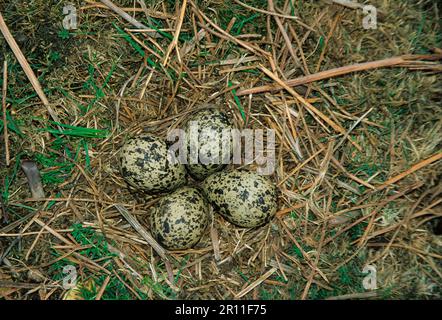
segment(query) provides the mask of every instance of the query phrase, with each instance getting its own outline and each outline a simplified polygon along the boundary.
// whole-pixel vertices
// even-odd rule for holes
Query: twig
[[[297,57],[292,45],[292,42],[288,36],[288,35],[279,17],[274,15],[274,19],[286,43],[286,46],[295,63],[295,64],[299,66],[300,64],[299,58]],[[275,6],[274,8],[273,0],[268,0],[269,9],[273,12],[275,12]]]
[[[177,46],[180,33],[184,18],[187,5],[187,0],[183,0],[183,5],[182,5],[179,17],[173,39],[169,46],[164,58],[163,62],[163,66],[166,66],[168,62],[169,58],[170,55],[173,49]],[[178,60],[180,63],[181,61],[180,54],[178,49],[176,49]]]
[[[46,107],[50,115],[55,122],[61,123],[57,115],[49,104],[49,102],[38,80],[33,71],[15,40],[9,30],[0,11],[0,30],[11,48],[13,52],[20,64],[36,92],[43,103]],[[62,131],[62,130],[59,126],[59,130]]]
[[[334,129],[341,134],[345,134],[345,129],[338,125],[326,116],[320,111],[308,102],[300,95],[286,84],[279,78],[273,73],[262,65],[260,65],[260,70],[264,72],[264,73],[275,81],[285,89],[297,99],[309,111],[315,114],[327,123]]]
[[[169,258],[166,251],[152,236],[145,228],[141,226],[141,225],[134,216],[127,211],[127,209],[120,205],[114,205],[115,207],[120,213],[138,233],[144,238],[153,249],[157,252],[160,257],[166,260],[169,260]]]
[[[74,243],[70,240],[62,236],[61,234],[50,227],[38,218],[34,218],[33,222],[34,221],[50,233],[57,238],[63,242],[68,245],[73,245]],[[88,260],[87,258],[83,257],[84,258],[87,260]],[[82,257],[81,254],[80,257]]]
[[[147,9],[147,11],[147,12],[149,16],[147,19],[150,24],[151,19],[150,17],[152,17],[162,19],[175,19],[175,16],[173,14],[169,14],[162,12],[155,11]],[[90,3],[79,8],[80,11],[83,11],[95,8],[104,9],[110,9],[109,7],[101,3],[94,2],[96,1],[94,0],[85,0],[86,3]],[[138,0],[138,1],[142,7],[142,8],[134,7],[119,7],[124,11],[129,13],[140,12],[146,12],[143,8],[143,4],[145,4],[145,0]]]
[[[372,108],[370,108],[366,113],[359,118],[355,122],[351,127],[344,135],[340,141],[334,148],[334,152],[336,152],[338,149],[347,138],[349,138],[350,133],[354,130],[359,123],[374,109]]]
[[[135,290],[120,277],[118,273],[114,270],[112,270],[112,272],[124,286],[130,290],[139,300],[143,300],[142,299],[139,295],[136,290]]]
[[[327,79],[344,75],[355,72],[364,71],[372,69],[390,67],[406,67],[409,62],[418,59],[438,59],[442,58],[442,55],[438,54],[434,55],[426,55],[428,56],[412,55],[395,57],[369,62],[351,65],[328,70],[286,81],[283,83],[289,87],[293,87]],[[277,90],[281,90],[283,86],[281,85],[266,85],[263,86],[240,90],[237,93],[238,96],[253,94]]]
[[[142,29],[149,29],[148,27],[141,23],[139,21],[132,17],[127,13],[109,0],[99,0],[110,9],[120,16],[128,22],[137,28]],[[158,38],[162,36],[156,32],[149,35],[156,38]]]
[[[265,280],[271,276],[271,275],[278,269],[274,267],[261,276],[255,281],[245,288],[235,295],[235,298],[238,299],[242,297],[252,290],[260,284]]]
[[[36,212],[32,212],[22,218],[19,219],[9,224],[1,229],[0,230],[0,234],[6,233],[9,232],[22,223],[23,223],[36,215],[38,211],[34,211]]]
[[[339,160],[338,160],[334,157],[332,157],[331,160],[336,167],[346,174],[349,178],[366,187],[372,189],[370,190],[375,190],[375,187],[369,183],[359,178],[353,174],[348,171],[340,162]]]
[[[4,64],[3,77],[2,102],[2,106],[3,122],[3,133],[4,137],[5,153],[6,166],[10,166],[9,142],[8,131],[6,112],[6,102],[7,90],[8,74],[7,70],[8,66],[7,61],[5,56]]]
[[[7,281],[0,281],[0,288],[14,288],[29,289],[33,289],[38,288],[42,286],[42,284],[40,284],[34,283],[36,284],[28,283],[17,282]],[[60,285],[51,285],[45,284],[44,286],[47,288],[60,288]]]
[[[361,4],[356,1],[344,0],[325,0],[325,2],[331,3],[339,5],[352,9],[362,9],[364,8],[364,4]]]
[[[318,63],[317,64],[315,71],[316,73],[320,71],[321,65],[325,58],[325,56],[327,52],[327,48],[330,41],[330,40],[335,32],[337,26],[341,19],[341,15],[337,15],[335,19],[333,20],[332,25],[326,38],[322,48]]]
[[[104,281],[99,291],[96,296],[95,300],[101,300],[102,297],[109,282],[111,278],[109,275],[108,275]]]
[[[265,14],[274,16],[286,19],[291,19],[296,20],[300,19],[298,18],[300,17],[281,14],[280,14],[274,11],[269,11],[257,8],[246,4],[238,0],[234,0],[236,3],[250,10],[258,12]]]
[[[377,292],[375,291],[369,291],[371,292],[354,293],[337,296],[326,298],[326,300],[340,300],[359,299],[364,299],[377,297]]]
[[[421,169],[428,165],[441,159],[442,159],[442,152],[439,153],[434,155],[429,158],[422,161],[414,165],[409,169],[390,179],[381,185],[376,187],[376,191],[379,191],[389,186],[390,185],[395,183],[416,171]]]

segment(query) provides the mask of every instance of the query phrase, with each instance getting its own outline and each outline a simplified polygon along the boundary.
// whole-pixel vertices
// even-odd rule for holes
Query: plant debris
[[[442,240],[440,236],[442,147],[441,141],[442,117],[440,5],[433,1],[360,1],[357,7],[343,5],[343,1],[226,1],[72,0],[70,10],[63,1],[27,0],[1,2],[1,13],[0,60],[3,87],[0,129],[0,189],[2,220],[0,227],[0,299],[441,299]],[[275,171],[271,177],[278,188],[278,210],[275,219],[260,229],[240,229],[215,214],[208,231],[195,248],[168,253],[151,239],[148,220],[160,197],[131,193],[120,174],[118,152],[128,138],[147,132],[163,138],[174,128],[181,128],[202,103],[214,104],[230,115],[237,129],[272,129],[276,132]],[[26,176],[19,168],[25,158],[39,167],[45,197],[29,197]],[[369,3],[379,10],[376,28],[363,28],[367,13],[359,7]],[[376,272],[376,289],[367,285],[366,278]],[[71,15],[76,13],[77,26],[66,29],[63,21],[74,21]],[[255,172],[255,163],[240,166]]]

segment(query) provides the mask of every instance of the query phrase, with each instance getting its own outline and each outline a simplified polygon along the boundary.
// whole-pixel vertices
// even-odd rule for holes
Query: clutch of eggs
[[[122,148],[120,154],[122,175],[127,183],[133,188],[150,194],[161,193],[170,193],[164,195],[150,217],[151,231],[153,235],[159,243],[169,250],[183,250],[193,247],[199,242],[207,227],[209,219],[209,203],[228,221],[237,226],[247,228],[253,228],[261,226],[270,221],[277,211],[276,187],[268,178],[253,172],[235,170],[231,171],[222,171],[227,165],[220,163],[220,158],[215,158],[215,163],[180,164],[171,162],[168,156],[168,145],[163,139],[151,134],[143,135],[129,139]],[[223,140],[222,132],[233,128],[229,119],[225,113],[215,109],[205,109],[194,114],[186,123],[184,127],[186,135],[185,146],[189,152],[192,143],[197,143],[200,158],[211,158],[215,151],[221,157],[221,149],[227,145],[232,154],[233,142]],[[186,171],[197,180],[202,180],[201,189],[185,186],[187,182]],[[198,125],[197,130],[191,130],[191,125]]]

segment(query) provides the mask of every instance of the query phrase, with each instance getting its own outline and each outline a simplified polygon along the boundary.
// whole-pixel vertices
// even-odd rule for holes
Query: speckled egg
[[[275,214],[277,209],[276,192],[276,186],[266,177],[253,172],[241,171],[230,171],[228,172],[219,172],[212,175],[205,180],[202,185],[203,191],[207,198],[217,211],[228,221],[238,226],[248,228],[252,228],[260,226],[270,221]]]
[[[227,115],[217,109],[212,108],[202,110],[190,117],[185,126],[186,138],[186,143],[188,150],[188,154],[189,158],[186,166],[190,174],[198,180],[202,180],[211,174],[223,169],[229,161],[230,156],[223,161],[223,153],[222,149],[225,148],[229,150],[228,154],[231,155],[233,147],[230,131],[233,127]],[[198,158],[191,156],[197,154]],[[223,135],[223,130],[228,133]],[[197,153],[191,150],[197,150]]]
[[[172,191],[186,183],[186,171],[184,165],[177,163],[172,163],[168,157],[168,147],[165,141],[151,134],[144,134],[144,135],[130,139],[126,143],[122,148],[120,153],[122,174],[126,182],[135,189],[141,191],[153,194],[154,193]]]
[[[166,196],[161,200],[159,205],[151,217],[151,231],[156,240],[166,248],[170,250],[182,250],[190,248],[199,242],[207,226],[209,220],[208,209],[208,205],[201,192],[197,189],[190,187],[184,187]]]

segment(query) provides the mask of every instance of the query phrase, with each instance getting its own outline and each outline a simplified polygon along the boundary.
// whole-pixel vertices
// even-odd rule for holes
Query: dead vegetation
[[[1,124],[0,165],[1,214],[0,235],[0,296],[4,299],[233,299],[341,299],[360,298],[383,299],[437,299],[441,298],[442,256],[440,229],[441,211],[441,52],[440,8],[434,1],[366,1],[378,8],[378,27],[374,30],[363,28],[364,11],[325,1],[228,1],[113,1],[121,10],[108,8],[109,1],[71,1],[78,10],[78,29],[68,31],[62,28],[64,2],[38,0],[0,3],[0,11],[48,99],[48,104],[40,99],[7,43],[0,36],[0,57],[7,62],[5,103]],[[280,190],[278,215],[268,226],[254,230],[238,229],[215,215],[204,239],[192,250],[164,254],[152,248],[142,229],[149,231],[148,214],[159,198],[130,193],[119,173],[117,152],[126,138],[147,130],[164,137],[169,129],[177,127],[205,102],[212,102],[230,114],[238,128],[270,128],[276,131],[277,168],[272,177]],[[35,161],[40,168],[46,199],[33,199],[20,165],[25,158]],[[368,265],[377,267],[377,290],[370,292],[363,288],[363,268]],[[79,283],[74,290],[63,290],[69,266],[75,266]],[[135,230],[126,212],[142,224]],[[44,105],[55,113],[60,122],[54,122]],[[6,149],[11,163],[6,165]]]

